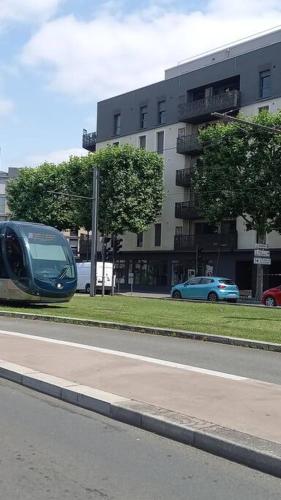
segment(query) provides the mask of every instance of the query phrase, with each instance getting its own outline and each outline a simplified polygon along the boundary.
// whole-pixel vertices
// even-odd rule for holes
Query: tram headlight
[[[64,286],[60,283],[56,283],[58,284],[56,285],[58,289],[62,289],[63,287]]]

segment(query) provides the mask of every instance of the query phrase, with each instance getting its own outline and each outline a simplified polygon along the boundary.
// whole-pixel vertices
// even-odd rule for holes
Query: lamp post
[[[92,297],[96,295],[96,266],[97,244],[97,222],[98,200],[98,172],[97,167],[93,167],[93,180],[92,203],[92,233],[91,256],[91,267],[90,290],[90,296]]]
[[[71,198],[90,200],[92,201],[92,233],[91,256],[91,264],[90,287],[90,296],[92,297],[96,295],[96,265],[97,243],[97,229],[98,195],[98,169],[94,164],[93,169],[93,188],[92,197],[76,195],[72,193],[68,193],[55,191],[47,190],[48,193],[53,194],[64,196]]]

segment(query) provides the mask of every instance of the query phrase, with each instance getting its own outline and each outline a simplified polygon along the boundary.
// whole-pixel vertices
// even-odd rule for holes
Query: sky
[[[281,25],[281,0],[167,0],[0,0],[0,170],[7,170],[9,166],[35,166],[45,161],[59,162],[68,158],[70,154],[87,154],[81,147],[82,129],[96,131],[96,107],[98,101],[163,79],[165,69],[203,52],[271,28]]]

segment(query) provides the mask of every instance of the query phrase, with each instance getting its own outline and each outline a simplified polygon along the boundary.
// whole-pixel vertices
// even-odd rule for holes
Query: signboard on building
[[[256,243],[255,245],[255,249],[266,249],[268,248],[268,244],[264,243]]]
[[[259,249],[255,249],[254,252],[254,257],[257,257],[270,258],[270,252],[269,250]]]
[[[206,265],[206,276],[213,276],[213,266],[209,265]]]
[[[254,264],[267,265],[271,265],[271,258],[259,257],[254,257]]]

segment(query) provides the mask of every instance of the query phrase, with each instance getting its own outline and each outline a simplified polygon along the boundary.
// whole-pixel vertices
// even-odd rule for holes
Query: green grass
[[[114,296],[116,297],[107,296],[103,298],[99,296],[93,298],[82,296],[75,296],[69,303],[57,305],[24,307],[18,306],[0,306],[0,310],[16,311],[77,318],[102,320],[148,326],[155,326],[217,334],[281,343],[281,309],[271,309],[242,306],[238,307],[220,303],[214,304],[139,298],[134,297]]]

